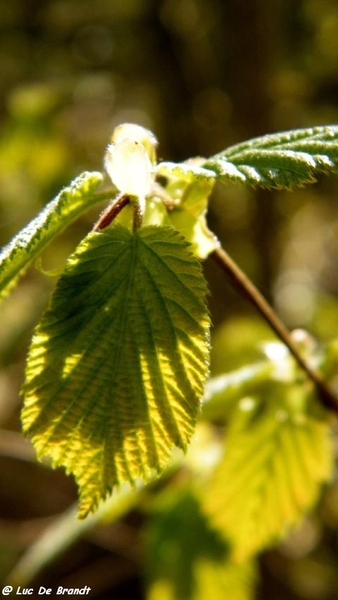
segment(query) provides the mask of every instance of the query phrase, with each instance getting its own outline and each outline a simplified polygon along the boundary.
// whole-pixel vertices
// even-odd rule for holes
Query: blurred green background
[[[29,0],[0,0],[0,245],[4,244],[81,170],[101,170],[103,153],[115,125],[131,121],[151,129],[159,139],[159,159],[178,161],[195,155],[209,156],[234,143],[269,132],[338,122],[338,4],[333,0]],[[210,203],[209,222],[225,246],[272,303],[290,328],[303,327],[324,341],[338,335],[337,202],[338,178],[323,178],[315,185],[293,193],[256,191],[234,186],[216,188]],[[29,445],[20,438],[20,400],[18,392],[23,378],[25,356],[32,330],[55,282],[32,268],[0,310],[0,578],[4,577],[18,558],[56,514],[67,508],[77,497],[71,479],[35,464]],[[338,596],[337,487],[327,491],[317,514],[308,521],[296,541],[262,557],[262,584],[257,593],[257,600],[335,600]],[[55,565],[40,581],[41,585],[97,585],[93,598],[144,598],[138,545],[142,518],[136,512],[121,524],[95,532]],[[256,344],[272,335],[243,300],[239,299],[209,260],[205,266],[211,292],[210,303],[214,326],[213,374],[229,370],[249,361]],[[58,268],[95,221],[95,211],[75,224],[43,254],[44,269]]]

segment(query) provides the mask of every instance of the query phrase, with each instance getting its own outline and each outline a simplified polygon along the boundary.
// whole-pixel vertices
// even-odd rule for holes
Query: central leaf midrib
[[[113,368],[111,380],[114,381],[114,375],[119,370],[123,346],[123,339],[125,338],[129,298],[134,275],[136,260],[136,253],[133,247],[131,254],[132,258],[129,263],[130,267],[128,271],[128,275],[125,279],[126,284],[122,291],[125,291],[125,302],[120,302],[119,305],[122,309],[120,322],[121,326],[118,330],[118,337],[117,342],[114,346],[115,353],[111,363]],[[75,429],[79,429],[85,418],[101,400],[100,390],[107,384],[105,377],[96,393],[92,395],[92,402],[88,403],[86,408]],[[88,383],[91,379],[84,379],[83,384],[77,395],[71,403],[65,415],[67,418],[67,413],[78,400],[84,389],[88,389]],[[94,321],[91,322],[91,330],[99,336],[101,330],[105,329],[106,325],[105,321],[101,318],[102,324],[98,332]],[[107,439],[106,433],[111,419],[104,419],[104,439]],[[81,360],[85,359],[85,355],[89,353],[91,349],[92,340],[88,340],[88,344]],[[102,351],[96,358],[95,362],[99,367],[102,363]],[[88,442],[96,431],[92,429],[91,435],[86,438]],[[108,408],[118,408],[118,401],[115,405]],[[107,398],[108,402],[111,398],[110,394]],[[102,370],[98,367],[97,374]],[[133,245],[135,248],[135,240],[133,239]],[[96,371],[95,366],[91,369]],[[99,376],[96,380],[100,381]],[[108,305],[103,305],[101,308]],[[76,370],[81,367],[79,366]]]

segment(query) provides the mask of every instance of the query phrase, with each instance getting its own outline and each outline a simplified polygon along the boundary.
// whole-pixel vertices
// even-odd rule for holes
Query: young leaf
[[[54,466],[64,465],[67,471],[73,473],[79,485],[81,498],[80,515],[84,516],[97,507],[99,501],[109,494],[114,486],[125,481],[134,482],[140,477],[147,481],[154,470],[160,471],[167,461],[173,446],[185,449],[192,434],[208,368],[209,318],[205,303],[206,287],[200,264],[190,251],[187,243],[178,232],[169,227],[143,227],[134,234],[124,227],[117,225],[105,232],[89,234],[70,258],[57,286],[50,305],[35,333],[29,355],[24,389],[25,401],[22,416],[24,431],[31,436],[40,457],[51,455]]]
[[[183,186],[180,201],[173,210],[168,212],[168,219],[171,225],[176,229],[178,229],[191,244],[193,251],[197,257],[203,260],[220,245],[216,237],[209,229],[207,225],[206,216],[208,200],[214,184],[214,180],[206,179],[202,178]]]
[[[155,174],[159,176],[168,177],[169,179],[173,178],[190,183],[197,180],[214,180],[216,175],[207,168],[200,167],[201,159],[194,159],[182,163],[162,162],[157,165],[154,170]]]
[[[192,248],[196,256],[203,260],[220,245],[217,238],[207,227],[206,215],[209,198],[215,182],[215,173],[199,166],[201,159],[193,159],[193,160],[178,164],[165,162],[159,164],[155,169],[155,174],[164,176],[167,180],[164,186],[167,197],[172,198],[172,205],[165,215],[168,223],[183,233],[184,237],[192,244]]]
[[[203,168],[210,169],[215,172],[218,179],[224,183],[231,181],[257,185],[268,188],[291,188],[313,182],[320,173],[336,170],[338,161],[338,126],[333,125],[291,131],[267,135],[230,147],[224,151],[210,158],[203,164]]]
[[[332,474],[332,452],[329,423],[314,416],[301,407],[306,392],[300,385],[286,386],[275,384],[263,398],[243,398],[233,417],[228,433],[225,454],[212,478],[205,501],[206,510],[214,524],[232,545],[234,557],[238,560],[243,560],[274,543],[283,536],[291,525],[295,525],[316,500],[322,485]]]
[[[5,297],[12,286],[16,281],[19,275],[41,252],[49,242],[76,218],[91,206],[103,199],[102,195],[95,195],[94,192],[102,180],[102,175],[98,172],[84,172],[73,181],[70,186],[62,190],[59,195],[46,206],[35,219],[30,222],[23,230],[16,235],[13,239],[0,253],[0,299]]]

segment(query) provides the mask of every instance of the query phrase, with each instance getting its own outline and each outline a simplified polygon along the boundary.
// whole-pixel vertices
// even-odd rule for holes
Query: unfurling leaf
[[[246,142],[232,146],[205,161],[202,166],[216,173],[217,178],[224,183],[231,181],[260,186],[268,188],[290,188],[314,182],[319,174],[336,171],[338,163],[338,126],[333,125],[304,129],[300,129],[287,132],[272,134],[250,140]]]
[[[199,167],[201,159],[194,159],[185,163],[176,164],[172,163],[161,163],[157,166],[155,171],[157,175],[164,176],[167,180],[164,187],[167,195],[172,199],[172,205],[166,215],[167,223],[179,230],[190,243],[195,254],[199,259],[204,259],[219,246],[218,238],[208,229],[206,217],[208,203],[215,181],[215,175],[212,171]]]
[[[205,500],[205,507],[214,525],[225,537],[232,546],[235,559],[244,560],[278,541],[292,526],[298,523],[306,511],[310,509],[318,498],[322,484],[332,476],[332,452],[329,421],[318,418],[305,409],[301,399],[306,392],[302,384],[289,387],[275,384],[271,389],[268,398],[243,398],[233,417],[228,431],[224,456],[212,477]]]
[[[100,172],[84,172],[75,179],[69,187],[64,188],[56,198],[46,205],[42,212],[21,231],[13,239],[0,253],[0,299],[6,295],[19,276],[26,268],[42,251],[49,242],[77,217],[94,204],[102,200],[102,196],[96,196],[94,192],[103,179]]]
[[[173,446],[185,449],[192,434],[208,369],[209,318],[205,303],[206,287],[199,261],[193,255],[182,235],[170,227],[143,227],[134,234],[120,224],[102,233],[94,232],[88,235],[70,258],[56,288],[49,307],[35,333],[29,355],[24,391],[25,401],[22,416],[24,429],[32,438],[40,457],[50,454],[54,466],[63,465],[74,475],[80,488],[81,503],[80,514],[84,516],[112,491],[113,487],[125,481],[134,482],[139,478],[148,480],[154,470],[160,471],[169,459]]]

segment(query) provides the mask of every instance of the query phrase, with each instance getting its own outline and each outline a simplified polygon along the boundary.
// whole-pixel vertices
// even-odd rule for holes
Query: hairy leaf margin
[[[80,488],[81,503],[80,514],[84,516],[112,491],[113,487],[127,481],[133,484],[139,479],[147,480],[167,463],[174,446],[185,449],[193,432],[208,371],[209,337],[209,317],[205,301],[207,290],[200,264],[181,234],[171,227],[147,226],[134,233],[119,224],[103,232],[92,232],[83,240],[69,260],[52,297],[51,303],[35,332],[27,365],[22,417],[24,432],[31,436],[40,457],[50,455],[55,466],[63,465],[74,474]]]
[[[214,171],[217,178],[223,183],[236,182],[265,187],[269,189],[288,189],[314,182],[321,173],[333,172],[337,169],[338,161],[338,125],[327,125],[295,130],[262,136],[230,147],[206,160],[201,167]]]
[[[94,193],[101,182],[103,177],[100,172],[83,172],[58,194],[58,196],[47,204],[42,211],[11,240],[8,245],[3,248],[0,254],[0,300],[6,297],[12,286],[13,287],[19,276],[53,239],[75,219],[92,206],[103,200],[111,197],[111,192]]]

